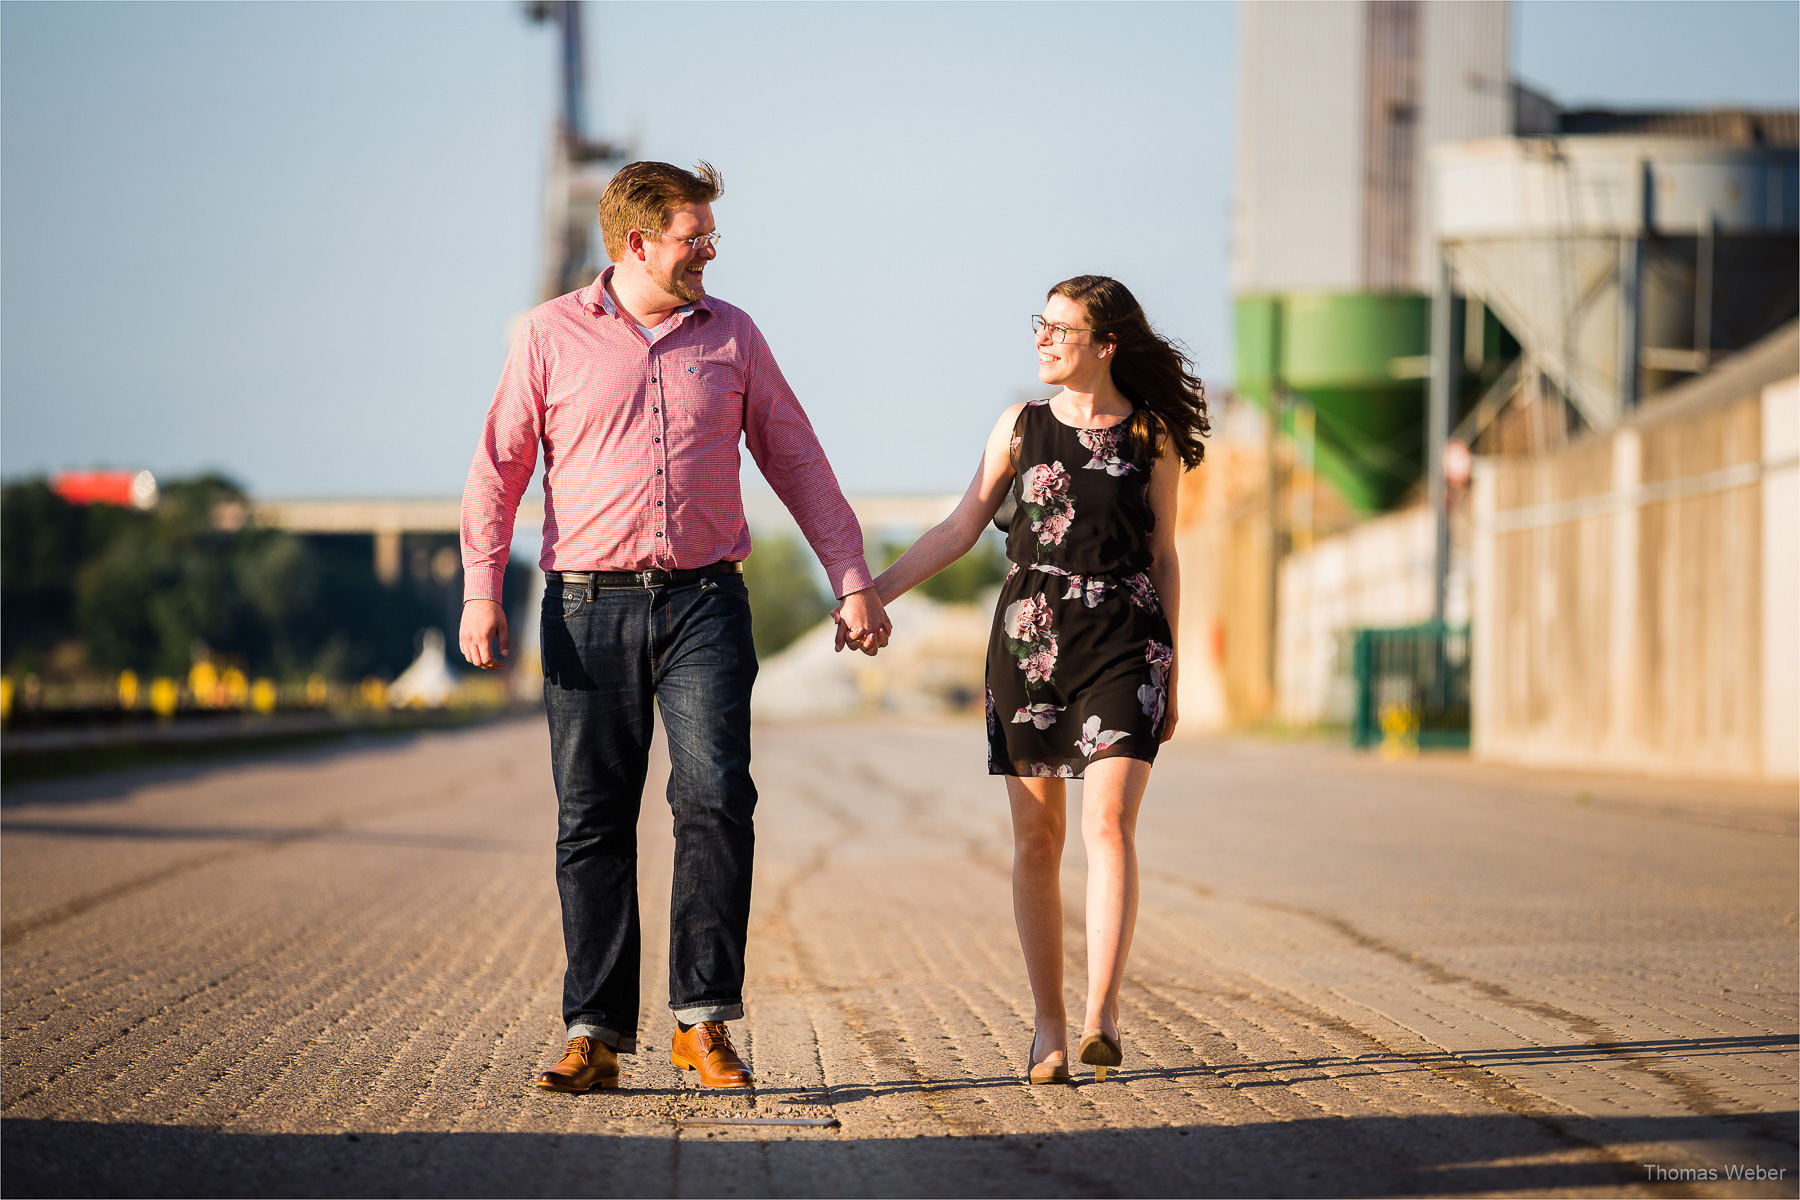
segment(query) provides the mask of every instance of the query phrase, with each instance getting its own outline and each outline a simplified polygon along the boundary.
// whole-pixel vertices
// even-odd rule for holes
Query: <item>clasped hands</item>
[[[846,646],[872,656],[888,643],[892,628],[881,599],[872,587],[846,595],[830,615],[837,625],[834,651],[842,651]]]

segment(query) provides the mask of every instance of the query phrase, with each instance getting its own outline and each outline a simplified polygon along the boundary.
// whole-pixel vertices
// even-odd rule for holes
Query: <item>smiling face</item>
[[[1046,325],[1036,338],[1040,382],[1064,386],[1079,391],[1092,391],[1092,381],[1104,377],[1109,368],[1110,344],[1096,342],[1093,334],[1087,331],[1093,324],[1082,306],[1061,295],[1051,295],[1041,312]],[[1067,326],[1071,331],[1064,342],[1053,341],[1051,325]]]
[[[673,210],[660,238],[653,233],[642,233],[642,254],[646,271],[653,283],[670,296],[685,303],[692,303],[705,297],[704,269],[717,255],[717,249],[711,246],[697,250],[683,240],[714,231],[716,226],[709,203],[687,203]]]

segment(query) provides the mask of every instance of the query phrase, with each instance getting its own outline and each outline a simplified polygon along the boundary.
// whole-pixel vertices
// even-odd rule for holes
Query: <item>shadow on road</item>
[[[514,722],[543,721],[541,714],[505,715],[454,727],[378,727],[327,732],[309,741],[277,738],[264,742],[245,740],[185,747],[179,744],[167,748],[174,761],[157,761],[111,766],[97,762],[92,770],[55,777],[37,777],[28,772],[8,772],[8,782],[0,797],[0,808],[37,805],[102,803],[125,799],[145,786],[187,783],[220,772],[239,770],[250,764],[316,765],[374,750],[398,750],[429,737],[450,735]]]
[[[231,826],[168,826],[28,820],[0,820],[0,834],[163,841],[213,841],[285,843],[298,840],[387,847],[499,853],[530,853],[540,849],[536,844],[521,840],[303,826],[287,827]]]
[[[1543,1189],[1609,1192],[1648,1182],[1643,1163],[1593,1160],[1587,1144],[1664,1141],[1691,1131],[1691,1118],[1622,1119],[1585,1131],[1580,1121],[1563,1123],[1571,1151],[1588,1151],[1584,1163],[1549,1160],[1529,1123],[1509,1117],[1438,1116],[1313,1119],[1241,1125],[939,1138],[857,1139],[829,1133],[771,1130],[714,1139],[695,1129],[653,1137],[539,1133],[247,1134],[155,1125],[6,1120],[0,1187],[10,1196],[318,1196],[651,1195],[1184,1195],[1349,1196],[1534,1192]],[[1792,1161],[1754,1164],[1786,1175],[1739,1187],[1754,1192],[1791,1190],[1797,1167]],[[1666,1182],[1650,1190],[1691,1195],[1693,1183]],[[1800,1114],[1779,1114],[1791,1126]]]

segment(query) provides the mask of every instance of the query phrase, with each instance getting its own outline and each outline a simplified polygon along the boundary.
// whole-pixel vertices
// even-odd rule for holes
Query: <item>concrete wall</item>
[[[1763,774],[1778,778],[1800,778],[1800,471],[1792,465],[1800,455],[1800,376],[1767,387],[1762,396],[1762,456],[1764,463],[1791,464],[1764,475],[1762,482],[1762,632]]]
[[[1800,604],[1794,558],[1800,526],[1795,457],[1800,445],[1800,334],[1791,325],[1759,346],[1646,407],[1616,430],[1539,459],[1482,459],[1474,479],[1475,555],[1473,746],[1480,758],[1524,764],[1732,778],[1800,778],[1800,643],[1795,640]]]
[[[1284,559],[1279,573],[1276,645],[1276,711],[1288,724],[1343,723],[1351,719],[1354,702],[1348,640],[1354,630],[1423,624],[1431,619],[1434,523],[1425,507],[1413,507],[1370,520]],[[1446,589],[1446,622],[1459,627],[1469,621],[1469,582],[1465,549],[1468,540],[1464,506],[1454,505],[1452,561]]]
[[[1431,616],[1434,524],[1425,508],[1411,508],[1371,520],[1283,560],[1279,575],[1276,655],[1277,711],[1284,722],[1301,725],[1349,719],[1353,701],[1343,640],[1351,629],[1418,624]]]
[[[1193,733],[1215,731],[1267,717],[1272,709],[1270,589],[1273,583],[1269,533],[1268,462],[1261,411],[1244,402],[1226,403],[1215,411],[1216,429],[1201,467],[1182,475],[1176,543],[1181,565],[1181,608],[1177,631],[1179,731]]]
[[[1239,294],[1300,290],[1361,290],[1362,280],[1365,13],[1363,4],[1326,0],[1252,1],[1240,6],[1240,95],[1234,223],[1233,288]]]
[[[1429,290],[1432,253],[1426,151],[1439,143],[1512,133],[1507,6],[1502,0],[1426,0],[1413,9],[1404,39],[1371,45],[1397,14],[1363,0],[1249,0],[1240,7],[1240,78],[1232,282],[1236,295],[1297,291]],[[1396,257],[1386,242],[1397,229],[1407,229],[1413,252]],[[1403,196],[1392,195],[1392,184],[1408,179]],[[1370,138],[1380,143],[1372,160]]]
[[[1422,9],[1422,57],[1428,68],[1421,73],[1420,150],[1415,175],[1414,288],[1425,293],[1432,289],[1431,271],[1435,256],[1427,148],[1454,141],[1512,135],[1514,118],[1508,51],[1509,5],[1490,1],[1474,3],[1426,3]]]

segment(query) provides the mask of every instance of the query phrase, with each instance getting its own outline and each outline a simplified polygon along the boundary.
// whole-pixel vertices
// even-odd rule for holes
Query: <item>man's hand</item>
[[[880,598],[872,587],[847,595],[831,615],[838,625],[834,650],[841,651],[847,644],[873,657],[887,643],[892,627]]]
[[[509,653],[509,637],[507,619],[501,606],[496,600],[467,600],[463,607],[459,636],[459,646],[466,660],[475,666],[487,670],[498,669]],[[489,645],[497,641],[497,655]]]

